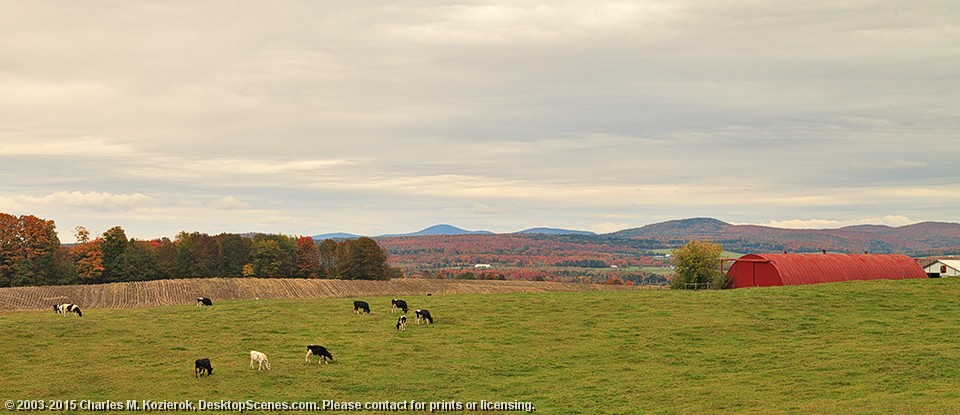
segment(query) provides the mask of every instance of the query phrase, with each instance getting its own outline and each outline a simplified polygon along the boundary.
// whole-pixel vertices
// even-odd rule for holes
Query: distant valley
[[[437,225],[409,234],[375,236],[376,241],[388,252],[390,264],[401,268],[407,276],[417,277],[534,279],[539,278],[572,281],[602,282],[608,280],[631,281],[637,283],[656,283],[660,277],[672,274],[671,264],[666,254],[692,240],[702,240],[720,243],[726,251],[744,254],[749,253],[780,252],[805,253],[826,251],[841,253],[900,253],[915,257],[960,255],[960,223],[926,222],[900,227],[870,225],[852,226],[835,229],[786,229],[752,225],[735,225],[711,218],[692,218],[663,222],[606,234],[551,228],[536,228],[510,233],[495,234],[488,231],[469,231],[450,225]],[[325,239],[322,234],[315,239]]]
[[[495,240],[499,237],[509,240],[516,240],[518,236],[538,240],[549,239],[552,235],[557,241],[574,240],[580,243],[650,249],[676,248],[691,240],[706,240],[722,244],[726,250],[740,252],[818,252],[822,250],[845,253],[901,253],[913,256],[950,255],[960,254],[960,223],[938,222],[925,222],[898,227],[875,225],[861,225],[830,229],[788,229],[754,225],[735,225],[711,218],[691,218],[663,222],[606,234],[597,234],[593,232],[552,228],[534,228],[511,233],[495,234],[489,231],[472,231],[445,224],[432,226],[413,233],[375,236],[374,238],[387,243],[392,238],[404,238],[434,236],[488,235]],[[359,237],[348,233],[314,235],[317,240],[330,238],[337,239]]]

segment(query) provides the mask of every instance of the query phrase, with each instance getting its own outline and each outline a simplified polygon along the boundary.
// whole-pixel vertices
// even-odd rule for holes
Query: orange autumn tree
[[[57,268],[59,257],[60,244],[53,220],[45,220],[32,215],[23,215],[18,217],[4,213],[0,213],[0,286],[46,285],[57,282]]]
[[[91,241],[89,232],[84,226],[77,226],[75,229],[75,235],[78,243],[71,248],[70,255],[76,263],[75,267],[77,275],[82,282],[89,283],[95,283],[100,281],[104,271],[103,254],[101,244],[99,239]]]
[[[297,254],[296,273],[298,277],[305,278],[317,278],[320,272],[320,258],[319,251],[312,237],[308,236],[301,236],[297,241]]]

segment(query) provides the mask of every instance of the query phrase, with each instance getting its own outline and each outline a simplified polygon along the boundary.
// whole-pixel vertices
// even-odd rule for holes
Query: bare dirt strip
[[[195,304],[198,296],[210,297],[213,301],[252,299],[328,298],[371,296],[389,296],[439,294],[472,294],[538,292],[563,292],[634,289],[638,287],[608,285],[523,281],[463,280],[397,279],[384,281],[307,279],[214,278],[210,279],[184,279],[88,285],[0,288],[0,311],[49,309],[54,304],[67,302],[76,304],[85,309],[108,308],[127,308]]]

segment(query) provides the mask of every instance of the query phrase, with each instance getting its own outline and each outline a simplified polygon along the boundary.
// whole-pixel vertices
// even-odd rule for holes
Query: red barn
[[[904,255],[895,254],[749,254],[736,259],[727,273],[731,279],[733,288],[810,284],[855,280],[928,278],[923,268],[913,259]]]

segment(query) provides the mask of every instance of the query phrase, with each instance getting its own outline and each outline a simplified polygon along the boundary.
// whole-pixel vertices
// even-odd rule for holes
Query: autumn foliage
[[[61,248],[53,222],[35,217],[0,214],[0,286],[87,284],[194,278],[287,278],[386,279],[399,277],[462,280],[513,280],[621,284],[665,284],[666,277],[641,270],[640,266],[664,267],[670,264],[656,258],[640,244],[629,240],[614,242],[579,236],[506,234],[367,238],[315,241],[312,237],[271,234],[209,234],[183,231],[171,239],[140,240],[129,238],[120,226],[113,227],[96,236],[82,226],[75,229],[77,243]]]
[[[399,271],[386,265],[387,255],[376,242],[368,238],[339,242],[328,240],[318,245],[309,237],[259,234],[249,235],[223,234],[212,236],[198,232],[180,232],[173,241],[166,238],[148,241],[129,239],[118,225],[93,238],[85,227],[76,227],[77,244],[61,248],[54,222],[31,216],[14,216],[0,212],[0,286],[57,285],[84,283],[106,283],[166,279],[231,277],[384,279],[399,275]]]

